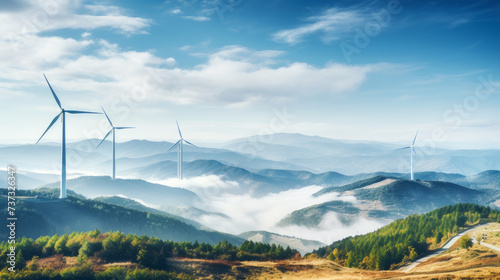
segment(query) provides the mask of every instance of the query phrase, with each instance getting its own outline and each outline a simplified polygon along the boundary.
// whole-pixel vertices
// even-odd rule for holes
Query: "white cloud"
[[[80,55],[81,51],[94,43],[92,40],[83,39],[77,40],[69,38],[53,37],[39,37],[35,35],[23,35],[3,42],[0,46],[0,78],[21,82],[25,79],[41,73],[43,69],[50,68],[57,66],[58,61],[64,61],[70,58]]]
[[[45,72],[59,89],[95,93],[106,92],[108,99],[115,99],[125,93],[129,94],[144,82],[145,77],[154,73],[155,86],[150,88],[147,93],[150,102],[168,102],[176,104],[197,104],[231,106],[247,106],[264,102],[281,102],[294,99],[300,96],[323,94],[336,94],[354,90],[365,80],[367,73],[376,70],[376,65],[352,66],[332,63],[322,67],[317,67],[301,62],[285,63],[279,58],[285,53],[274,50],[255,51],[239,46],[227,46],[215,53],[201,55],[207,60],[191,68],[177,68],[175,58],[165,58],[155,55],[154,51],[124,51],[117,45],[95,37],[88,31],[83,32],[80,38],[66,38],[55,36],[40,36],[40,32],[65,28],[81,29],[110,28],[126,33],[139,33],[149,25],[149,20],[125,16],[120,8],[95,5],[82,5],[84,1],[66,2],[54,7],[40,2],[31,1],[20,11],[0,13],[0,19],[4,27],[0,32],[2,36],[0,40],[0,78],[10,82],[0,85],[0,88],[11,93],[12,89],[21,91],[30,86],[43,84],[39,74]],[[25,15],[28,20],[40,14],[39,20],[31,25],[18,20],[22,11]]]
[[[81,37],[85,39],[86,39],[92,36],[92,34],[88,32],[83,32],[85,33],[82,33]]]
[[[144,77],[153,72],[155,86],[147,91],[149,102],[159,102],[164,101],[176,104],[201,104],[231,106],[248,106],[262,102],[273,103],[294,99],[300,96],[309,96],[321,94],[333,95],[354,90],[362,84],[368,73],[384,67],[377,65],[352,66],[332,63],[320,68],[305,63],[297,62],[283,65],[279,59],[282,52],[273,50],[255,51],[239,46],[229,46],[207,57],[207,61],[192,68],[183,68],[175,67],[176,63],[174,58],[160,58],[150,51],[141,52],[121,50],[118,45],[102,40],[83,39],[79,40],[56,37],[40,37],[31,35],[15,42],[18,52],[27,54],[21,57],[8,45],[1,45],[0,65],[4,67],[0,71],[0,78],[25,83],[27,77],[34,81],[40,81],[39,73],[46,72],[56,82],[57,88],[98,93],[106,92],[108,98],[115,98],[125,93],[130,94],[138,85],[142,85]],[[84,54],[91,45],[96,47],[94,53]]]
[[[144,29],[150,25],[151,21],[143,18],[126,16],[118,7],[113,6],[91,5],[83,5],[83,1],[42,1],[28,0],[21,10],[0,12],[0,22],[2,22],[2,27],[0,34],[6,35],[11,37],[22,34],[37,34],[46,31],[57,30],[66,28],[77,29],[86,29],[109,28],[125,34],[145,33]]]
[[[177,104],[192,104],[196,103],[241,106],[249,105],[261,102],[273,102],[277,100],[288,100],[300,96],[323,94],[338,94],[356,89],[366,79],[366,74],[376,69],[374,65],[354,66],[333,63],[320,68],[305,63],[297,62],[281,66],[275,66],[277,57],[283,52],[273,51],[252,51],[242,47],[230,46],[208,57],[208,61],[191,69],[167,69],[158,71],[158,75],[165,85],[161,94],[161,98]]]
[[[239,183],[234,181],[226,181],[221,178],[221,176],[215,175],[205,175],[197,177],[189,178],[185,178],[181,180],[177,178],[172,178],[165,180],[158,180],[154,182],[156,183],[169,186],[174,186],[187,189],[201,195],[205,197],[210,196],[216,195],[216,194],[241,192],[241,189]]]
[[[178,8],[171,10],[167,13],[174,14],[178,14],[183,13],[181,12],[183,11]]]
[[[290,235],[306,239],[317,240],[329,245],[335,241],[340,240],[346,237],[364,234],[374,231],[386,225],[380,221],[371,220],[361,217],[349,225],[345,225],[339,220],[337,212],[329,212],[323,216],[322,220],[317,228],[309,228],[302,226],[293,225],[284,227],[274,227],[270,229],[270,231],[284,235]]]
[[[287,29],[276,32],[272,36],[275,41],[286,43],[293,45],[301,42],[308,36],[317,33],[321,33],[323,36],[323,40],[328,42],[340,39],[340,37],[353,30],[355,26],[360,24],[367,20],[367,15],[365,10],[357,9],[350,9],[330,8],[322,13],[321,15],[310,17],[306,19],[307,23],[292,29]]]
[[[210,18],[205,16],[183,16],[182,18],[190,20],[199,21],[199,22],[208,21],[210,20]]]

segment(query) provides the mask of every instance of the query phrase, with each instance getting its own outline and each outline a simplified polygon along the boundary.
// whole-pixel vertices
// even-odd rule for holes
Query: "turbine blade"
[[[182,135],[177,121],[176,122],[179,133],[181,139],[182,139]]]
[[[103,114],[99,112],[97,112],[84,111],[70,110],[66,110],[65,112],[72,114]]]
[[[173,149],[177,146],[178,146],[181,141],[181,140],[177,141],[167,152],[167,153]]]
[[[98,148],[109,135],[113,130],[112,128],[105,136],[102,140],[97,146],[96,149]]]
[[[412,151],[415,156],[417,154],[415,149],[412,147]]]
[[[188,144],[193,146],[197,148],[200,148],[186,140],[183,139],[183,141],[184,141]]]
[[[412,147],[407,146],[409,147],[405,147],[401,148],[395,150],[397,151],[398,150],[408,149]]]
[[[106,113],[103,107],[101,105],[101,108],[105,115],[107,119],[111,126],[112,127],[114,127],[110,119]]]
[[[415,144],[416,139],[419,132],[419,130],[417,130],[416,134],[413,141],[412,146]]]
[[[62,106],[59,99],[58,98],[54,91],[44,73],[43,75],[52,93],[54,98],[58,105],[61,110],[63,110]]]
[[[136,127],[134,127],[113,127],[116,129],[132,129]]]
[[[52,121],[48,127],[42,135],[38,140],[36,143],[37,144],[42,138],[46,133],[58,119],[63,112],[62,112],[58,114]]]

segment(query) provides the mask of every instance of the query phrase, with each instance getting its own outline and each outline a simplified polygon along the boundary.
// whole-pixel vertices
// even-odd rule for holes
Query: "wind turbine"
[[[411,168],[410,166],[411,179],[413,182],[414,178],[414,174],[413,169],[414,163],[413,156],[417,154],[416,153],[414,148],[415,142],[419,131],[418,129],[415,135],[414,139],[411,145],[412,146],[405,147],[397,150],[410,149],[410,154]]]
[[[183,155],[183,142],[190,145],[195,147],[198,148],[197,146],[184,139],[183,138],[182,134],[177,121],[176,122],[180,138],[167,152],[167,153],[176,147],[178,147],[178,151],[177,168],[177,175],[182,181],[182,175],[183,175],[182,171]]]
[[[80,111],[72,110],[65,110],[62,106],[60,101],[51,86],[44,73],[43,75],[50,89],[57,104],[62,111],[54,118],[45,131],[36,143],[37,144],[43,137],[46,133],[54,124],[61,116],[62,128],[62,133],[61,156],[61,171],[60,192],[60,198],[62,199],[66,198],[66,143],[65,120],[65,113],[74,114],[101,114],[97,112]]]
[[[118,130],[123,129],[131,129],[135,127],[114,127],[110,119],[106,113],[103,107],[101,107],[101,108],[105,115],[108,121],[111,126],[111,130],[109,131],[98,145],[96,148],[98,148],[109,135],[111,133],[113,133],[113,140],[112,147],[113,155],[113,159],[112,164],[113,162],[112,177],[113,181],[115,178],[116,169],[115,160],[115,130],[118,129]]]

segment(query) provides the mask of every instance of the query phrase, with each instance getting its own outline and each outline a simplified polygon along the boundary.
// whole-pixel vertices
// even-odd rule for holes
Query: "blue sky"
[[[485,147],[500,148],[500,35],[500,3],[496,1],[380,1],[272,1],[250,0],[86,1],[61,1],[9,0],[0,2],[0,109],[4,117],[0,124],[3,142],[35,142],[58,111],[41,73],[46,74],[65,108],[95,110],[104,107],[116,125],[137,126],[137,130],[120,132],[119,141],[133,139],[172,140],[176,138],[175,120],[179,121],[186,138],[202,142],[216,141],[272,132],[293,132],[342,139],[400,142],[412,138],[416,130],[421,129],[421,145],[476,148]],[[68,116],[68,138],[75,139],[104,136],[108,129],[103,116]],[[56,125],[46,136],[47,141],[60,139],[60,125]]]

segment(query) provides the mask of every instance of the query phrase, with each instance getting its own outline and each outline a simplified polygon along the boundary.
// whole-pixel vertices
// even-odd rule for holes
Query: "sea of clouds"
[[[320,241],[327,244],[348,236],[362,234],[376,230],[385,225],[380,221],[371,220],[361,217],[348,225],[342,224],[335,212],[328,212],[316,228],[294,225],[282,227],[275,226],[278,222],[292,212],[306,207],[334,200],[340,200],[357,204],[357,199],[353,196],[342,196],[338,193],[329,193],[319,196],[312,195],[321,190],[322,186],[311,185],[256,197],[241,191],[249,188],[244,183],[223,180],[219,175],[208,175],[180,180],[175,178],[155,182],[170,186],[184,188],[194,192],[201,198],[201,203],[195,207],[211,212],[223,213],[227,216],[215,215],[205,215],[189,217],[215,230],[235,234],[239,234],[246,231],[263,230],[290,236]]]

